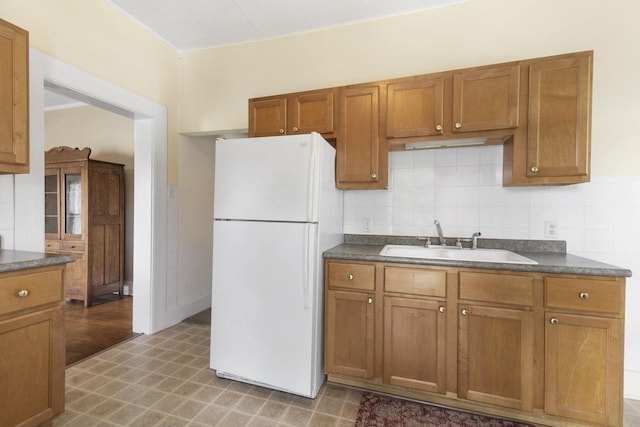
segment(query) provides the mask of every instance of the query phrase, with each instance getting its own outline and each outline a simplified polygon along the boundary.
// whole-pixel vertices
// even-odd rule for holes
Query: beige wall
[[[66,146],[82,148],[91,147],[91,159],[124,164],[125,183],[125,281],[133,281],[133,216],[134,208],[133,195],[134,187],[133,183],[134,171],[134,127],[133,120],[92,106],[81,107],[50,111],[45,113],[45,150],[57,146]]]
[[[180,130],[186,132],[209,131],[247,127],[247,99],[253,97],[376,80],[586,50],[595,50],[592,139],[592,171],[594,175],[640,175],[640,150],[635,129],[631,125],[640,114],[640,106],[636,96],[640,91],[640,52],[637,48],[640,32],[637,18],[640,14],[640,2],[629,0],[607,2],[575,0],[471,0],[457,5],[414,14],[272,40],[185,53],[181,61],[180,94]]]
[[[167,107],[168,111],[168,185],[177,184],[178,151],[177,147],[178,63],[176,50],[124,14],[110,3],[105,0],[0,0],[0,17],[29,31],[30,47]]]

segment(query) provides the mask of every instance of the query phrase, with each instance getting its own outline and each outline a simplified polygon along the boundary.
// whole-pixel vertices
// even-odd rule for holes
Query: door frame
[[[167,286],[177,286],[177,283],[167,283],[167,126],[167,108],[143,97],[33,49],[30,49],[30,174],[15,175],[15,192],[15,249],[44,251],[44,201],[42,196],[44,189],[44,85],[68,89],[83,101],[115,113],[127,116],[134,120],[134,258],[133,281],[135,289],[135,297],[133,301],[133,332],[152,334],[166,328],[166,304]]]

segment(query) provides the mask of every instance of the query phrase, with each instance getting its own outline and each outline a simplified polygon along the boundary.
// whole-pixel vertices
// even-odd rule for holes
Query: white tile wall
[[[445,236],[469,238],[473,232],[480,231],[483,237],[499,238],[544,239],[545,220],[555,220],[558,224],[558,239],[567,241],[567,252],[627,268],[640,276],[640,176],[593,176],[590,183],[562,186],[515,188],[502,187],[502,145],[399,152],[390,153],[389,190],[345,192],[345,233],[363,234],[363,224],[365,217],[373,220],[372,234],[437,236],[433,222],[437,218],[441,223]],[[627,280],[626,343],[640,343],[640,311],[634,308],[640,304],[640,280],[634,277]],[[626,345],[625,369],[640,374],[640,345]],[[640,384],[625,383],[625,393],[640,396]]]
[[[0,175],[0,249],[14,249],[14,230],[15,226],[14,221],[14,175]]]

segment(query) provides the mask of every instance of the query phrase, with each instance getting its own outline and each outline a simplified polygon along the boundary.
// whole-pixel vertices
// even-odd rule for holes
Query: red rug
[[[424,426],[445,427],[476,427],[480,426],[495,427],[534,427],[531,425],[518,422],[503,420],[480,415],[442,408],[369,393],[365,393],[362,398],[355,427],[420,427]]]

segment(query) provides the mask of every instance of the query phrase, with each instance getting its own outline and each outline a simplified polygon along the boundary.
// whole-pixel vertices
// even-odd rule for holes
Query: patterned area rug
[[[420,427],[424,426],[445,427],[476,427],[480,426],[495,427],[534,427],[529,424],[525,424],[517,422],[504,420],[422,404],[369,393],[365,393],[362,398],[355,427]]]

